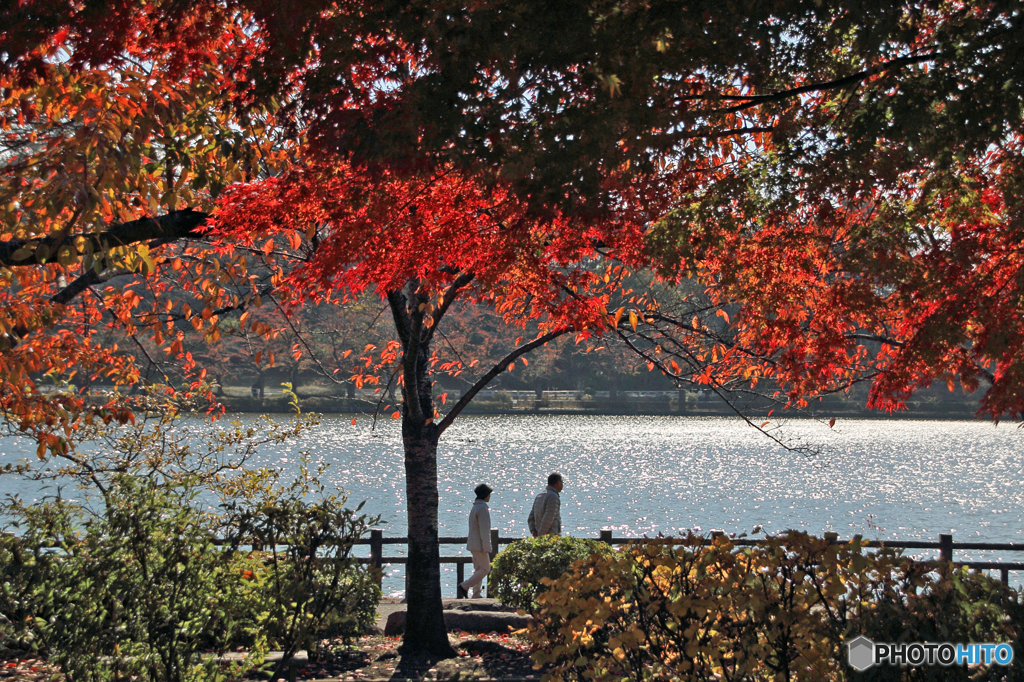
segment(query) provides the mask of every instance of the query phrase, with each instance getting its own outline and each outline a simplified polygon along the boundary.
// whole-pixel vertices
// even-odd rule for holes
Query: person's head
[[[492,488],[485,484],[481,484],[476,487],[474,491],[476,495],[477,499],[485,500],[486,502],[489,498],[493,490]]]
[[[548,480],[548,486],[554,487],[559,493],[563,488],[563,479],[561,474],[557,472],[554,472],[549,475]]]

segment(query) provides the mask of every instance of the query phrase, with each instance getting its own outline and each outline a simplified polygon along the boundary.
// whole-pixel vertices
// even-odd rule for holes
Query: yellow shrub
[[[833,543],[801,533],[791,532],[750,547],[737,547],[725,536],[637,543],[609,556],[594,556],[574,564],[559,581],[546,581],[549,590],[538,594],[539,614],[530,630],[537,664],[551,666],[546,679],[555,682],[566,680],[713,680],[848,680],[845,642],[861,633],[877,641],[1016,641],[1021,637],[1020,600],[1014,592],[983,576],[913,562],[888,549],[866,554],[858,542]],[[954,680],[962,670],[942,667],[934,671]],[[947,626],[945,631],[933,632],[936,622]]]

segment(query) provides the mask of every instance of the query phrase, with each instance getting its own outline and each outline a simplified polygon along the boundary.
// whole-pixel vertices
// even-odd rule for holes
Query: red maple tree
[[[87,2],[82,12],[62,3],[26,2],[3,9],[3,127],[26,161],[5,162],[3,264],[9,273],[2,323],[10,336],[0,369],[7,412],[47,440],[69,435],[83,403],[35,393],[33,376],[108,368],[128,383],[137,371],[113,350],[91,341],[101,316],[152,339],[191,366],[178,325],[184,321],[216,340],[221,316],[244,313],[272,291],[284,307],[376,289],[389,303],[399,340],[350,379],[371,382],[382,362],[400,368],[410,504],[410,649],[450,653],[440,617],[434,459],[437,440],[479,388],[524,354],[558,335],[617,333],[650,362],[678,379],[719,388],[769,385],[797,405],[811,395],[873,380],[872,405],[896,409],[911,391],[937,380],[958,380],[968,389],[991,382],[982,407],[995,417],[1021,414],[1021,97],[1019,87],[1020,14],[995,3],[845,5],[840,3],[727,3],[695,9],[668,2],[569,4],[556,13],[543,3],[406,3],[401,6],[250,2]],[[512,321],[541,320],[541,333],[488,372],[445,415],[435,411],[430,371],[442,363],[433,348],[435,331],[458,296],[486,302]],[[694,292],[676,309],[656,289],[624,293],[619,286],[631,272],[648,267]],[[167,273],[202,306],[132,290],[166,285],[155,273]],[[138,283],[107,288],[83,304],[83,294],[117,275]],[[179,200],[204,211],[179,211]]]
[[[227,252],[242,246],[270,251],[280,242],[316,244],[305,261],[283,275],[277,286],[292,306],[356,296],[372,288],[388,301],[399,341],[383,350],[378,361],[368,354],[350,378],[358,384],[377,381],[382,366],[395,367],[402,394],[401,410],[408,501],[409,583],[406,645],[413,651],[426,649],[437,655],[452,655],[441,613],[436,452],[439,439],[478,391],[526,353],[566,333],[598,334],[608,326],[607,302],[611,285],[591,267],[597,243],[627,255],[640,253],[641,223],[621,218],[601,223],[576,221],[556,214],[533,216],[525,203],[506,191],[484,188],[451,170],[419,178],[367,175],[340,163],[294,168],[279,177],[231,188],[221,197],[209,235]],[[434,396],[434,370],[457,372],[462,366],[457,359],[440,367],[434,339],[448,312],[460,297],[488,303],[512,322],[541,321],[537,337],[520,344],[451,404],[444,405]]]

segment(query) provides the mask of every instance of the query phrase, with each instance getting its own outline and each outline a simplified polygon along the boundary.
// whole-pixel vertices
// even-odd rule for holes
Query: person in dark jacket
[[[548,484],[546,490],[535,499],[532,509],[528,518],[528,525],[533,537],[537,537],[548,534],[561,535],[560,502],[560,493],[564,486],[561,474],[554,472],[548,476]]]

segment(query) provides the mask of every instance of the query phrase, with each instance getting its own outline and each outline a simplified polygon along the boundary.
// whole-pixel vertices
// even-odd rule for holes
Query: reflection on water
[[[464,416],[444,436],[438,451],[441,535],[464,535],[474,486],[483,481],[495,488],[490,506],[492,522],[504,536],[527,536],[526,519],[533,497],[543,489],[547,474],[556,469],[566,477],[562,501],[563,533],[596,538],[601,529],[614,529],[616,536],[669,535],[696,529],[743,533],[761,525],[768,533],[790,528],[815,532],[835,531],[845,538],[857,533],[871,539],[937,539],[939,533],[952,532],[955,540],[1024,542],[1024,492],[1020,485],[1024,463],[1024,432],[1014,426],[969,421],[839,420],[833,429],[817,421],[793,420],[784,425],[784,436],[815,448],[821,454],[811,459],[787,452],[736,419],[651,416]],[[368,418],[351,425],[351,417],[328,417],[308,438],[264,450],[257,460],[287,470],[295,468],[299,451],[309,450],[315,459],[331,464],[325,476],[336,489],[347,491],[351,503],[366,500],[365,511],[383,516],[386,535],[405,535],[404,475],[399,425],[389,420],[372,432]],[[11,441],[1,441],[0,464],[31,454]],[[450,567],[443,580],[453,593],[454,569]],[[0,480],[0,493],[12,490],[13,481]],[[465,553],[458,547],[446,546],[441,554]],[[983,558],[983,553],[963,553],[957,557]]]

